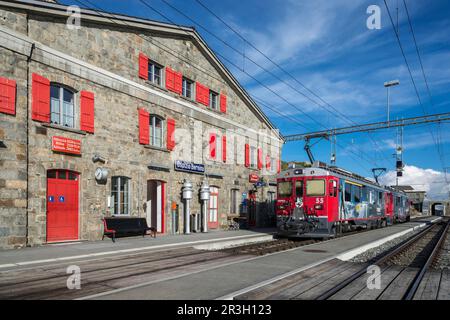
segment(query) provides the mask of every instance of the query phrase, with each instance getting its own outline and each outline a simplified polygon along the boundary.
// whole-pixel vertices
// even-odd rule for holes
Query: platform
[[[340,238],[263,256],[250,258],[246,260],[215,267],[205,271],[195,272],[177,277],[173,277],[113,290],[99,294],[83,297],[87,299],[199,299],[203,300],[210,299],[231,299],[236,296],[276,280],[316,266],[324,262],[337,258],[348,259],[360,252],[362,247],[366,249],[377,246],[396,237],[426,226],[426,224],[441,218],[433,217],[425,217],[414,221],[385,228],[373,230]]]
[[[49,244],[37,247],[31,247],[19,249],[4,250],[0,250],[0,270],[7,270],[16,267],[38,265],[60,261],[73,261],[103,256],[110,256],[129,253],[149,251],[165,250],[175,248],[199,246],[203,247],[214,246],[218,248],[234,245],[240,245],[257,241],[266,241],[272,239],[276,229],[256,229],[252,230],[222,231],[211,231],[207,233],[192,233],[188,235],[181,234],[177,235],[157,236],[156,238],[137,236],[139,237],[118,238],[114,244],[108,237],[101,241],[87,241],[67,243]]]

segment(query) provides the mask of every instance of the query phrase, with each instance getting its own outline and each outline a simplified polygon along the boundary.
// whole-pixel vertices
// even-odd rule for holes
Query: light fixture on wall
[[[97,154],[93,154],[95,155],[92,158],[92,160],[94,163],[99,162],[105,163],[108,161],[105,158]]]

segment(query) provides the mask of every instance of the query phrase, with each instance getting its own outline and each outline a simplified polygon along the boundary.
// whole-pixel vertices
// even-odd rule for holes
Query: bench
[[[147,231],[151,231],[150,235],[156,238],[156,229],[148,226],[145,218],[131,217],[103,217],[104,230],[103,234],[102,239],[103,240],[105,236],[111,236],[114,243],[117,235],[141,235],[144,237],[147,233]]]

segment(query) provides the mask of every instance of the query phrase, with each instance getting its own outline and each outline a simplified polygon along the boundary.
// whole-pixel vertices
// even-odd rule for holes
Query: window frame
[[[195,95],[194,94],[194,86],[194,81],[188,78],[183,76],[182,79],[182,96],[188,99],[193,100]],[[190,93],[190,96],[187,95],[187,91],[191,92]],[[190,89],[191,90],[187,90],[188,84]]]
[[[131,178],[124,176],[113,176],[111,179],[111,184],[112,210],[112,215],[117,216],[129,216],[131,213]],[[125,201],[127,212],[120,212],[121,207],[120,194],[124,193],[123,199],[126,199],[126,203]],[[127,190],[127,194],[125,198],[125,191],[121,189],[121,180],[126,178]],[[117,196],[117,208],[116,205],[116,201],[113,189],[115,181],[117,184],[116,192]],[[125,209],[125,204],[124,207]]]
[[[154,61],[149,59],[148,62],[148,81],[155,85],[159,87],[163,87],[164,81],[164,66]],[[158,83],[154,80],[156,79],[155,74],[155,67],[159,69],[159,80],[160,82]]]
[[[257,148],[254,146],[250,145],[250,151],[249,149],[250,157],[250,168],[256,169],[257,167]]]
[[[153,147],[162,148],[164,147],[165,120],[164,118],[158,115],[154,114],[150,114],[149,117],[149,145]],[[160,137],[161,145],[156,145],[155,142],[156,137],[155,132],[156,134],[156,128],[155,124],[153,120],[157,121],[155,120],[157,119],[162,122],[161,123],[161,133]]]
[[[293,191],[293,184],[292,180],[287,180],[283,181],[278,181],[277,186],[277,196],[281,198],[288,198],[292,197]],[[283,187],[286,183],[289,187],[289,191],[290,190],[289,194],[285,193],[281,193],[282,189],[284,190],[282,191],[288,190]]]
[[[77,106],[76,103],[76,99],[77,91],[70,87],[60,83],[52,82],[50,85],[50,123],[56,125],[68,128],[77,129],[77,114],[76,110]],[[64,92],[65,90],[72,94],[72,99],[71,103],[72,107],[72,116],[67,116],[64,112],[64,102],[68,102],[64,100]],[[59,111],[58,113],[54,112],[54,105],[53,101],[57,99],[52,98],[52,89],[57,87],[58,91],[59,97],[58,97]],[[72,126],[67,125],[64,121],[65,118],[72,118]],[[53,115],[57,113],[59,118],[58,122],[53,122]]]
[[[216,92],[210,89],[209,92],[209,106],[212,110],[217,111],[219,111],[219,105],[218,100],[219,94]],[[214,107],[213,105],[214,103]]]

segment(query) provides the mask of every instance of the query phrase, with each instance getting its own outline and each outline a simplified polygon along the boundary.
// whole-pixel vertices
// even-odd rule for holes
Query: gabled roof
[[[237,92],[247,104],[261,119],[264,122],[274,131],[278,128],[274,125],[228,69],[213,52],[194,27],[181,26],[152,20],[139,18],[121,14],[116,14],[98,10],[86,9],[81,8],[82,19],[116,26],[122,26],[129,29],[130,27],[139,30],[151,31],[151,32],[187,38],[194,42],[209,61]],[[67,10],[68,6],[50,2],[31,0],[0,0],[0,6],[21,9],[38,13],[62,17],[68,17]],[[284,141],[284,138],[280,132],[276,132],[280,139]]]

